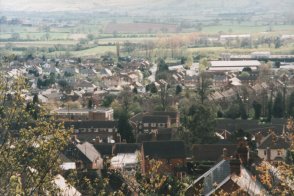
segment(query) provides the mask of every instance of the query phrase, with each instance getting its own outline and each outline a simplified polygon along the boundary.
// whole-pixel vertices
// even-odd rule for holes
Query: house
[[[154,141],[167,140],[171,140],[172,138],[172,128],[158,128],[158,130],[150,133],[139,133],[137,134],[136,139],[137,143],[141,143],[145,141]]]
[[[92,92],[98,87],[93,84],[93,83],[86,80],[81,80],[76,82],[75,82],[73,86],[75,88],[73,89],[80,90],[84,90],[90,92]]]
[[[152,166],[150,161],[153,160],[160,161],[162,164],[159,169],[159,172],[173,174],[180,174],[184,172],[185,172],[186,158],[186,156],[185,145],[183,141],[150,141],[146,142],[142,142],[141,156],[141,165],[142,173],[146,174],[149,170],[151,166]]]
[[[217,88],[220,87],[226,86],[227,85],[229,81],[227,75],[225,74],[214,74],[213,77],[213,86]]]
[[[111,143],[116,142],[114,141],[120,142],[120,136],[117,129],[117,121],[99,121],[93,120],[95,121],[68,121],[64,122],[64,126],[67,128],[73,128],[74,132],[74,133],[80,140],[87,141],[94,143],[98,143],[102,142]]]
[[[113,169],[119,169],[122,171],[135,171],[139,163],[139,159],[138,158],[141,147],[141,144],[132,143],[134,144],[128,143],[118,143],[113,145],[113,155],[116,155],[111,158],[110,168]]]
[[[191,152],[192,150],[192,159],[195,161],[215,161],[215,162],[222,158],[225,150],[226,152],[226,156],[230,156],[234,155],[237,148],[237,145],[235,144],[193,144],[192,147]]]
[[[66,120],[89,120],[106,121],[110,120],[109,121],[113,120],[113,109],[111,108],[104,108],[100,107],[102,108],[88,109],[89,108],[74,109],[70,109],[64,108],[58,109],[52,112],[52,116],[53,114],[56,118]]]
[[[152,132],[157,131],[158,128],[169,128],[171,126],[171,122],[169,116],[149,115],[147,115],[142,118],[142,125],[143,125],[142,129],[145,133],[149,133]]]
[[[237,190],[241,190],[243,194],[254,195],[262,195],[266,194],[265,188],[256,180],[254,178],[250,171],[242,165],[248,163],[246,162],[248,150],[243,150],[247,148],[241,145],[237,150],[237,155],[232,158],[229,157],[226,150],[223,151],[223,159],[221,160],[210,169],[202,175],[195,180],[193,182],[185,191],[185,195],[189,196],[198,195],[206,195],[208,196],[220,193],[221,190],[229,194]]]
[[[269,162],[281,161],[285,161],[287,152],[291,145],[289,138],[282,136],[278,136],[273,132],[271,133],[270,133],[264,138],[259,142],[257,144],[258,155],[260,158]]]
[[[95,149],[93,145],[88,142],[80,143],[76,143],[76,140],[75,142],[68,145],[65,149],[63,153],[67,158],[75,162],[76,164],[76,168],[79,169],[90,169],[101,170],[103,167],[103,160],[99,152]]]
[[[211,72],[239,72],[248,67],[249,68],[252,70],[257,70],[261,64],[259,61],[255,60],[245,60],[243,61],[210,61],[210,66],[208,71]]]
[[[158,111],[159,112],[155,111],[151,112],[146,112],[140,113],[132,117],[131,118],[130,120],[133,125],[138,132],[143,132],[147,133],[154,132],[161,128],[165,128],[178,127],[179,125],[179,114],[178,112],[166,111],[162,112]]]
[[[93,143],[94,146],[96,150],[100,153],[102,157],[108,159],[106,158],[112,157],[113,153],[113,145],[115,144],[111,143]]]

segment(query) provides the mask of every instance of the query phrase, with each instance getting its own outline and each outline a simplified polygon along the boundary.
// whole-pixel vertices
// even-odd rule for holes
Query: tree
[[[215,139],[214,136],[215,122],[215,118],[214,114],[212,110],[209,106],[201,104],[194,104],[192,105],[191,105],[188,111],[187,118],[187,123],[186,127],[189,131],[190,138],[189,136],[189,138],[191,143],[203,143],[210,142]]]
[[[88,40],[91,41],[95,39],[95,36],[92,34],[88,34],[87,37]]]
[[[292,92],[289,97],[288,100],[288,108],[287,106],[288,110],[287,113],[289,114],[287,115],[294,117],[294,92]]]
[[[244,103],[241,101],[240,100],[239,105],[241,119],[246,120],[248,117]]]
[[[281,37],[276,37],[275,41],[274,39],[275,48],[280,48],[282,46],[282,42],[280,38]]]
[[[111,103],[114,101],[115,97],[114,95],[108,94],[110,95],[106,95],[102,101],[101,106],[106,107],[110,107]]]
[[[175,94],[178,95],[182,92],[182,88],[181,85],[177,85],[176,87],[176,91]]]
[[[261,115],[261,111],[262,105],[256,101],[253,101],[252,105],[254,110],[254,119],[259,119]]]
[[[93,101],[91,97],[88,101],[88,106],[87,104],[88,108],[88,109],[92,109],[93,107]]]
[[[119,115],[118,124],[118,131],[120,134],[122,139],[128,141],[126,142],[131,143],[135,141],[132,129],[132,126],[130,125],[127,112],[123,110]]]
[[[133,93],[137,94],[138,92],[137,88],[135,86],[133,89]]]
[[[129,112],[129,107],[132,101],[132,95],[131,91],[129,87],[124,87],[123,91],[121,92],[119,96],[119,100],[121,104],[123,110],[127,113]]]
[[[158,70],[159,72],[163,72],[168,70],[168,66],[165,61],[165,60],[161,58],[159,59],[158,60]]]
[[[235,103],[231,103],[233,104],[230,104],[229,108],[225,111],[225,117],[235,119],[240,117],[240,109],[239,104]]]
[[[129,56],[130,54],[130,53],[134,51],[136,49],[136,45],[135,44],[128,41],[127,41],[123,43],[123,50],[127,52],[128,54]]]
[[[204,101],[208,98],[208,96],[211,92],[211,91],[210,87],[212,83],[210,79],[205,75],[206,74],[202,72],[201,74],[200,72],[198,86],[196,93],[197,91],[197,93],[200,97],[201,102],[203,105]]]
[[[283,105],[283,97],[281,92],[278,92],[276,97],[274,101],[273,108],[273,116],[276,118],[282,118],[284,114]]]
[[[67,144],[69,140],[69,136],[70,132],[64,129],[63,125],[55,123],[52,119],[48,118],[47,112],[42,108],[37,120],[33,118],[30,111],[26,110],[27,104],[22,95],[21,90],[25,88],[26,84],[23,78],[16,79],[8,82],[3,75],[1,75],[0,86],[0,103],[1,101],[0,112],[1,115],[0,122],[0,195],[43,195],[50,194],[54,195],[58,194],[58,190],[52,182],[59,169],[60,164],[59,159],[60,152]],[[13,93],[9,97],[7,94],[8,90]]]
[[[166,111],[168,100],[168,92],[169,86],[166,84],[164,84],[160,86],[160,96],[161,106],[163,111]]]

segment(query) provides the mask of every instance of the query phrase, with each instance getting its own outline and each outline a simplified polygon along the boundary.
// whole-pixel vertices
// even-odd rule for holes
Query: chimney
[[[229,158],[228,155],[228,150],[225,148],[223,148],[223,155],[222,155],[224,160],[227,160]]]
[[[267,147],[266,152],[266,159],[269,163],[271,160],[271,151],[269,147]]]
[[[241,172],[241,162],[239,158],[237,157],[238,158],[231,159],[230,162],[230,168],[231,174],[235,174],[239,176],[240,176]]]
[[[73,135],[72,135],[71,139],[74,144],[79,144],[80,142],[78,139],[77,135],[75,134]]]
[[[243,141],[244,142],[240,142],[240,145],[237,150],[239,156],[242,164],[246,165],[248,162],[248,147],[247,147],[245,142]]]

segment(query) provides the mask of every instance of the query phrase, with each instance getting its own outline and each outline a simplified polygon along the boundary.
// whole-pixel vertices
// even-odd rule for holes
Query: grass
[[[79,51],[75,51],[71,52],[72,55],[76,57],[93,56],[97,56],[102,55],[107,52],[114,52],[115,54],[116,50],[116,46],[99,46],[89,49]]]
[[[58,40],[55,40],[51,41],[36,41],[20,42],[9,42],[10,43],[14,46],[17,47],[50,47],[56,45],[72,45],[77,43],[76,41],[68,40],[64,40],[60,41]],[[0,43],[0,47],[1,47],[5,46],[8,42],[2,42]]]

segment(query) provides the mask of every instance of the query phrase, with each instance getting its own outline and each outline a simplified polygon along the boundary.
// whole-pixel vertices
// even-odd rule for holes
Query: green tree
[[[287,106],[288,110],[287,113],[289,114],[287,115],[294,117],[294,92],[292,92],[289,97],[288,100],[288,108]]]
[[[209,94],[212,92],[211,89],[212,82],[211,81],[208,77],[203,71],[202,73],[200,73],[199,77],[198,86],[196,91],[199,96],[200,96],[201,103],[203,104],[206,99],[208,99]]]
[[[213,141],[215,139],[214,135],[215,125],[215,118],[214,113],[210,107],[206,105],[200,104],[194,104],[192,105],[191,105],[188,111],[187,118],[187,124],[186,128],[189,130],[190,140],[191,143],[204,143]]]
[[[114,100],[115,99],[115,95],[108,94],[110,95],[106,95],[102,101],[101,105],[104,107],[110,107],[110,106]]]
[[[281,92],[278,92],[276,97],[274,101],[273,108],[273,116],[276,118],[282,118],[284,114],[283,105],[283,97]]]
[[[275,48],[280,48],[282,46],[282,42],[280,37],[276,37],[275,41],[274,39]]]
[[[132,127],[129,122],[128,115],[126,111],[122,111],[119,115],[118,124],[118,131],[120,134],[122,139],[125,140],[129,143],[131,143],[135,141],[133,133],[133,131]]]
[[[261,115],[261,111],[262,105],[256,101],[253,101],[252,105],[254,110],[254,119],[259,119]]]
[[[224,117],[235,119],[240,117],[240,109],[239,104],[235,103],[231,103],[233,104],[230,104],[229,108],[226,110],[224,115],[226,116]]]
[[[70,132],[64,129],[63,125],[55,123],[53,120],[48,118],[48,114],[42,107],[37,119],[33,118],[30,112],[26,109],[27,105],[21,90],[26,88],[25,80],[21,78],[11,81],[7,81],[3,75],[1,75],[0,86],[0,103],[1,101],[0,112],[1,115],[0,122],[0,195],[45,195],[47,194],[54,195],[58,194],[58,190],[52,182],[59,170],[60,161],[59,160],[60,151],[66,146],[69,140],[69,136]],[[13,93],[9,96],[7,94],[8,90]]]
[[[168,70],[168,66],[165,61],[165,60],[161,58],[157,60],[159,61],[157,62],[158,66],[158,72],[163,72]]]
[[[91,97],[88,101],[88,103],[87,107],[90,109],[94,108],[93,107],[93,99]]]
[[[178,95],[182,92],[182,88],[181,85],[177,85],[176,88],[175,94]]]

